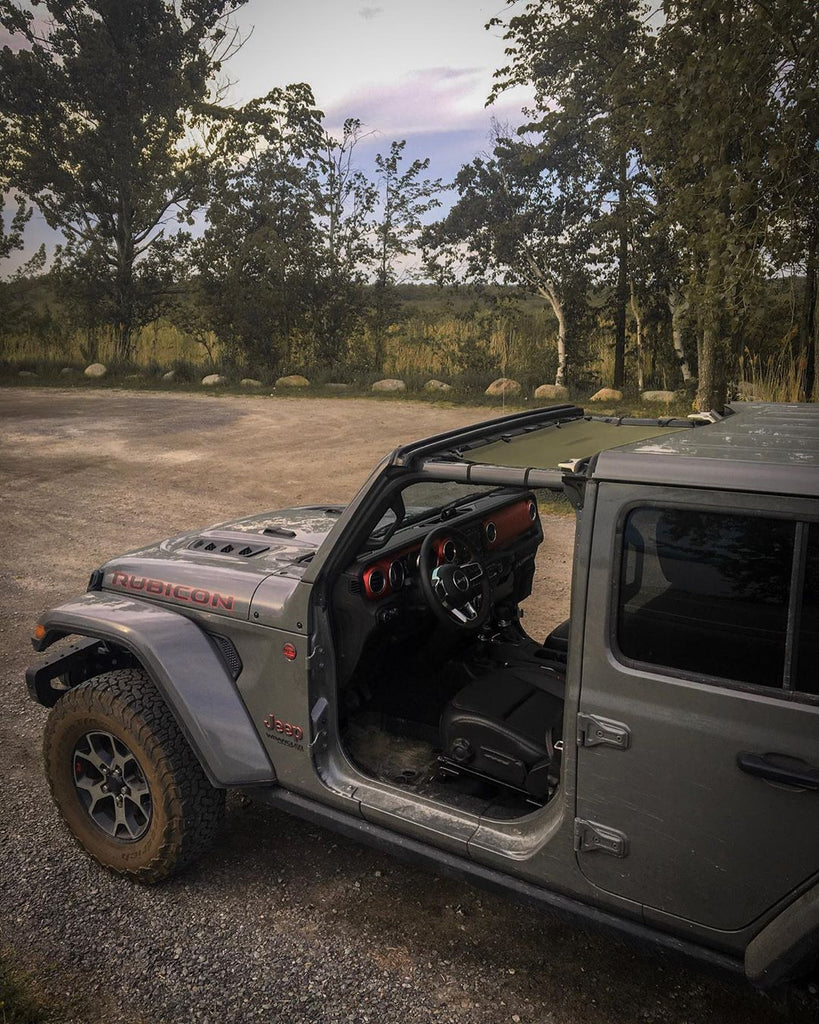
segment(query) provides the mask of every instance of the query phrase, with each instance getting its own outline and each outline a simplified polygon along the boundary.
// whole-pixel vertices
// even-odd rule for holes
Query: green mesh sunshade
[[[684,426],[660,426],[656,424],[631,424],[583,418],[557,424],[551,424],[533,431],[512,436],[507,441],[501,440],[463,452],[462,459],[475,463],[521,468],[558,469],[559,464],[572,460],[586,458],[605,450],[683,430]]]

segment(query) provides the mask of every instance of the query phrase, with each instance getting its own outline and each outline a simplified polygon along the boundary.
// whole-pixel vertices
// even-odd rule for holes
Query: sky
[[[504,63],[502,29],[483,27],[494,15],[509,15],[505,0],[251,0],[234,18],[245,44],[224,69],[231,83],[228,100],[237,106],[278,86],[301,81],[310,84],[329,131],[339,131],[346,117],[358,117],[370,134],[356,152],[362,169],[370,170],[376,152],[388,153],[392,139],[407,139],[406,160],[430,157],[429,177],[451,181],[460,166],[487,148],[492,117],[516,124],[527,95],[517,90],[485,109],[494,70]],[[42,240],[52,246],[57,239],[36,211],[27,228],[25,252],[12,257],[2,269],[7,273],[33,253]]]
[[[406,138],[409,157],[430,157],[432,175],[450,180],[461,165],[486,146],[492,115],[502,120],[518,118],[523,97],[518,93],[485,110],[494,70],[504,63],[502,30],[483,28],[491,17],[508,12],[503,0],[303,0],[251,0],[236,18],[243,33],[253,29],[228,73],[236,79],[233,95],[237,103],[265,93],[271,86],[308,81],[331,129],[339,129],[346,117],[357,116],[373,134],[373,148],[387,150],[392,139]]]

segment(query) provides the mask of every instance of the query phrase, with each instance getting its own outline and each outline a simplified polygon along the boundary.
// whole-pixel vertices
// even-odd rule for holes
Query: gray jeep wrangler
[[[48,776],[59,811],[81,845],[106,868],[152,883],[183,867],[205,848],[218,827],[229,787],[330,828],[544,908],[734,970],[765,990],[816,976],[819,948],[819,407],[746,404],[703,422],[594,418],[569,405],[519,413],[403,446],[384,459],[349,506],[319,505],[267,513],[178,536],[112,560],[92,573],[87,593],[42,615],[33,643],[45,656],[26,673],[32,698],[52,709],[43,742]],[[577,512],[570,617],[542,637],[524,632],[519,605],[530,594],[543,533],[538,503],[544,489],[566,494]]]

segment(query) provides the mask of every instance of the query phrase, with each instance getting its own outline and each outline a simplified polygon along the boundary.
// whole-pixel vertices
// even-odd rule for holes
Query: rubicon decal
[[[218,592],[183,585],[152,578],[130,574],[120,571],[113,571],[111,585],[119,588],[172,599],[177,601],[215,608],[230,610],[234,608],[235,599],[233,595],[224,595]]]

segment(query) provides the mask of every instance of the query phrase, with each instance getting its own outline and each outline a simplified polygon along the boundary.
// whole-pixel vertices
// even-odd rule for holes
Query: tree
[[[592,247],[593,223],[600,212],[590,191],[579,180],[565,180],[549,165],[548,154],[540,144],[509,139],[498,129],[493,157],[478,157],[459,171],[454,185],[459,197],[446,217],[426,232],[427,265],[442,281],[464,275],[467,280],[518,285],[547,299],[558,322],[556,384],[564,384],[573,341],[571,325],[573,310],[584,301],[589,281],[589,254]]]
[[[16,197],[16,208],[9,225],[6,230],[3,213],[5,201],[0,181],[0,261],[6,259],[14,252],[24,249],[24,235],[25,227],[33,212],[20,197]],[[18,328],[24,318],[24,308],[19,299],[19,289],[12,288],[7,280],[0,279],[0,336]],[[18,284],[28,278],[42,273],[45,262],[45,250],[42,244],[29,260],[15,272],[13,279]]]
[[[783,130],[787,96],[796,106],[787,119],[811,118],[810,103],[816,87],[814,62],[812,94],[807,81],[794,92],[794,75],[800,64],[794,57],[792,40],[812,34],[815,48],[815,13],[790,0],[775,3],[759,0],[669,0],[664,4],[665,20],[657,35],[657,73],[651,83],[652,129],[645,146],[645,157],[661,176],[667,199],[662,219],[678,240],[683,260],[683,290],[698,328],[698,408],[721,408],[765,277],[772,269],[770,258],[782,213],[782,182],[798,187],[792,163],[798,152]]]
[[[798,326],[798,351],[805,368],[805,398],[819,400],[819,250],[819,206],[816,201],[819,194],[819,24],[811,7],[795,0],[763,5],[771,23],[772,34],[783,41],[772,98],[777,119],[776,138],[770,154],[777,218],[773,258],[777,272],[797,272],[805,277]]]
[[[402,169],[406,140],[392,141],[388,155],[376,154],[376,178],[379,209],[377,218],[373,225],[373,256],[375,273],[373,325],[376,343],[375,362],[379,368],[383,365],[386,327],[395,298],[394,286],[399,278],[401,261],[413,252],[420,238],[425,215],[441,205],[438,195],[445,189],[440,179],[433,180],[421,176],[429,167],[429,159],[415,159],[406,169]]]
[[[213,81],[234,45],[226,20],[247,0],[33,0],[48,16],[40,19],[10,0],[0,0],[0,24],[23,41],[20,51],[0,50],[0,115],[8,179],[19,192],[37,204],[50,226],[61,230],[76,258],[93,259],[109,296],[118,357],[128,359],[134,329],[153,308],[139,288],[142,260],[165,234],[170,219],[187,219],[204,198],[208,159],[201,135],[216,114]]]
[[[377,188],[354,163],[355,151],[363,136],[361,121],[351,117],[344,122],[341,140],[325,133],[317,158],[317,227],[319,234],[321,255],[313,288],[312,317],[316,359],[324,366],[331,366],[342,358],[347,340],[363,315],[366,275],[373,262],[373,249],[370,229],[377,199]]]
[[[322,256],[316,213],[320,206],[318,159],[323,142],[322,117],[308,85],[294,84],[252,101],[234,113],[222,139],[213,178],[207,228],[202,239],[194,245],[194,264],[212,328],[229,349],[256,368],[276,369],[289,361],[295,337],[309,330],[312,294]]]
[[[0,192],[0,260],[8,258],[12,252],[23,248],[23,238],[25,227],[33,212],[31,208],[27,209],[23,200],[18,199],[16,209],[7,231],[5,227],[3,212],[5,205],[5,200],[2,192]]]
[[[489,100],[513,85],[533,86],[536,106],[520,131],[537,132],[550,165],[565,182],[572,180],[593,191],[600,209],[595,231],[599,270],[608,263],[608,282],[612,291],[615,332],[613,386],[620,389],[625,382],[626,314],[630,298],[630,242],[635,236],[632,225],[637,192],[648,183],[639,166],[643,131],[638,98],[652,42],[646,27],[646,6],[643,0],[532,0],[505,26],[510,63],[496,72],[497,81]],[[500,18],[494,18],[487,27],[503,23]]]

